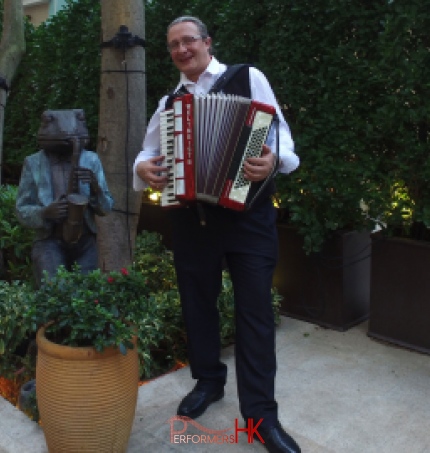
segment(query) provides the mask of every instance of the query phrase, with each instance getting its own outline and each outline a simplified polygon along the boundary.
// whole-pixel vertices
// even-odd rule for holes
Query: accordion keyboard
[[[167,110],[160,113],[160,127],[161,133],[160,154],[165,157],[162,165],[169,167],[169,172],[167,173],[168,179],[168,183],[161,194],[161,206],[171,206],[178,205],[179,203],[176,198],[174,167],[175,154],[174,145],[174,115],[173,110]]]

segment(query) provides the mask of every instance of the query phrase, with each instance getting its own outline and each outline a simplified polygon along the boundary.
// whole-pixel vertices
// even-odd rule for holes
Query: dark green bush
[[[173,259],[172,252],[165,247],[162,242],[162,236],[158,233],[143,230],[142,233],[137,235],[136,242],[136,247],[134,257],[134,265],[145,275],[149,289],[154,292],[171,290],[176,287],[176,277],[173,265]]]
[[[23,162],[24,157],[38,151],[36,138],[42,112],[47,109],[83,108],[86,113],[87,124],[92,141],[88,149],[95,149],[95,141],[97,136],[100,72],[100,2],[96,0],[80,0],[76,2],[70,2],[52,18],[35,29],[32,25],[28,25],[26,31],[26,53],[21,62],[11,90],[5,112],[4,157],[5,163],[12,169]],[[16,183],[17,173],[9,176]]]
[[[25,347],[19,352],[20,347],[25,344],[31,333],[31,323],[26,319],[24,315],[29,308],[29,304],[30,296],[33,290],[31,286],[27,284],[16,282],[9,283],[4,281],[0,281],[0,376],[4,376],[9,377],[23,367],[25,358],[27,351]]]
[[[183,322],[179,295],[176,283],[172,253],[163,246],[160,234],[144,231],[139,235],[134,264],[134,270],[142,274],[140,281],[144,282],[143,292],[150,295],[141,299],[145,306],[138,310],[139,315],[132,319],[138,330],[139,342],[138,341],[141,379],[149,379],[167,371],[179,362],[186,362],[187,358],[185,326]],[[101,292],[100,288],[91,283],[97,276],[95,272],[87,281],[85,276],[80,275],[70,279],[71,282],[80,281],[79,290],[76,294],[76,285],[68,285],[64,282],[48,287],[39,296],[28,283],[19,284],[18,282],[9,283],[0,281],[0,361],[0,376],[20,365],[27,365],[29,373],[35,370],[25,360],[25,354],[20,357],[15,354],[15,350],[21,343],[34,334],[36,326],[31,324],[31,314],[35,308],[30,305],[36,302],[40,312],[40,304],[49,305],[51,310],[56,310],[52,304],[58,291],[74,300],[74,306],[89,309],[82,297],[87,291],[94,300],[94,291]],[[233,343],[235,331],[234,322],[234,295],[231,281],[228,272],[224,272],[219,300],[221,338],[223,347]],[[277,323],[279,319],[280,297],[273,288],[273,304]],[[65,307],[63,311],[71,308]],[[87,287],[92,289],[88,292]]]
[[[3,269],[2,274],[0,271],[0,279],[11,281],[15,280],[32,281],[31,249],[34,235],[34,231],[24,227],[19,223],[15,213],[15,204],[17,193],[17,187],[10,185],[0,186],[0,256],[3,255],[3,263],[0,263],[0,270]]]
[[[290,175],[277,177],[279,198],[290,213],[289,221],[303,234],[306,251],[318,251],[325,239],[338,230],[372,228],[376,218],[395,227],[410,227],[418,221],[429,226],[429,161],[427,157],[429,126],[427,101],[429,93],[429,50],[430,0],[376,0],[372,2],[353,0],[286,0],[184,1],[157,0],[146,3],[146,47],[148,117],[154,111],[160,97],[177,84],[177,73],[165,48],[165,30],[171,20],[182,14],[197,15],[208,24],[217,57],[227,63],[253,63],[267,75],[289,122],[301,161],[299,169]],[[79,106],[86,110],[92,138],[96,138],[99,74],[100,64],[98,44],[100,29],[99,4],[96,0],[82,0],[72,4],[60,15],[36,30],[28,29],[28,52],[22,63],[8,101],[6,113],[5,152],[6,166],[22,162],[23,156],[35,151],[35,136],[41,111],[45,108]],[[367,214],[362,211],[363,201],[368,206]]]
[[[382,221],[388,225],[388,234],[400,234],[417,239],[430,240],[430,167],[429,151],[430,147],[430,120],[428,102],[430,94],[430,37],[428,32],[430,25],[430,2],[417,0],[394,0],[387,10],[382,31],[378,43],[378,54],[379,60],[375,69],[379,71],[379,99],[370,115],[370,121],[373,125],[379,146],[377,156],[379,167],[374,176],[379,183],[380,197],[375,200],[375,208]]]

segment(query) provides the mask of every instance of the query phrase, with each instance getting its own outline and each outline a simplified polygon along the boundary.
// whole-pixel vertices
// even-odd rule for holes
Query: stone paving
[[[285,428],[297,441],[305,453],[430,453],[430,356],[375,341],[367,336],[367,322],[363,323],[345,332],[339,332],[283,316],[277,331],[278,371],[277,376],[277,396],[280,419]],[[180,452],[199,453],[226,452],[237,453],[266,451],[260,443],[248,444],[246,434],[239,432],[238,443],[218,443],[175,442],[169,420],[175,415],[180,399],[194,386],[187,367],[140,386],[136,415],[127,453],[173,453]],[[0,398],[0,453],[47,453],[42,429],[6,401]],[[236,393],[233,346],[223,350],[223,358],[229,369],[225,398],[211,406],[197,421],[205,429],[220,430],[229,429],[232,434],[236,417],[241,422]],[[199,440],[203,430],[189,424],[186,431],[190,439]],[[174,430],[181,428],[174,424]]]

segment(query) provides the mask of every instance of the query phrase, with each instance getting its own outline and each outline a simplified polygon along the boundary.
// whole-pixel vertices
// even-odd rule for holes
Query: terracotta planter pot
[[[127,446],[134,418],[137,399],[139,374],[137,348],[130,350],[123,356],[118,349],[110,348],[101,353],[90,347],[72,347],[59,345],[48,340],[45,336],[44,326],[37,333],[38,352],[36,370],[36,389],[39,412],[49,453],[107,453],[126,453]]]

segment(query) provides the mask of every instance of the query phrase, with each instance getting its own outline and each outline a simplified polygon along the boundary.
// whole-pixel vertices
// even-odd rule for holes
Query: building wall
[[[49,6],[47,2],[44,4],[39,4],[28,6],[24,6],[24,15],[29,17],[30,21],[33,25],[38,26],[47,19]]]
[[[36,26],[40,25],[41,23],[45,21],[50,17],[56,14],[61,9],[66,5],[66,0],[23,0],[24,14],[30,18],[31,23]]]
[[[49,16],[52,16],[56,14],[61,9],[66,5],[66,0],[50,0],[49,5]]]

